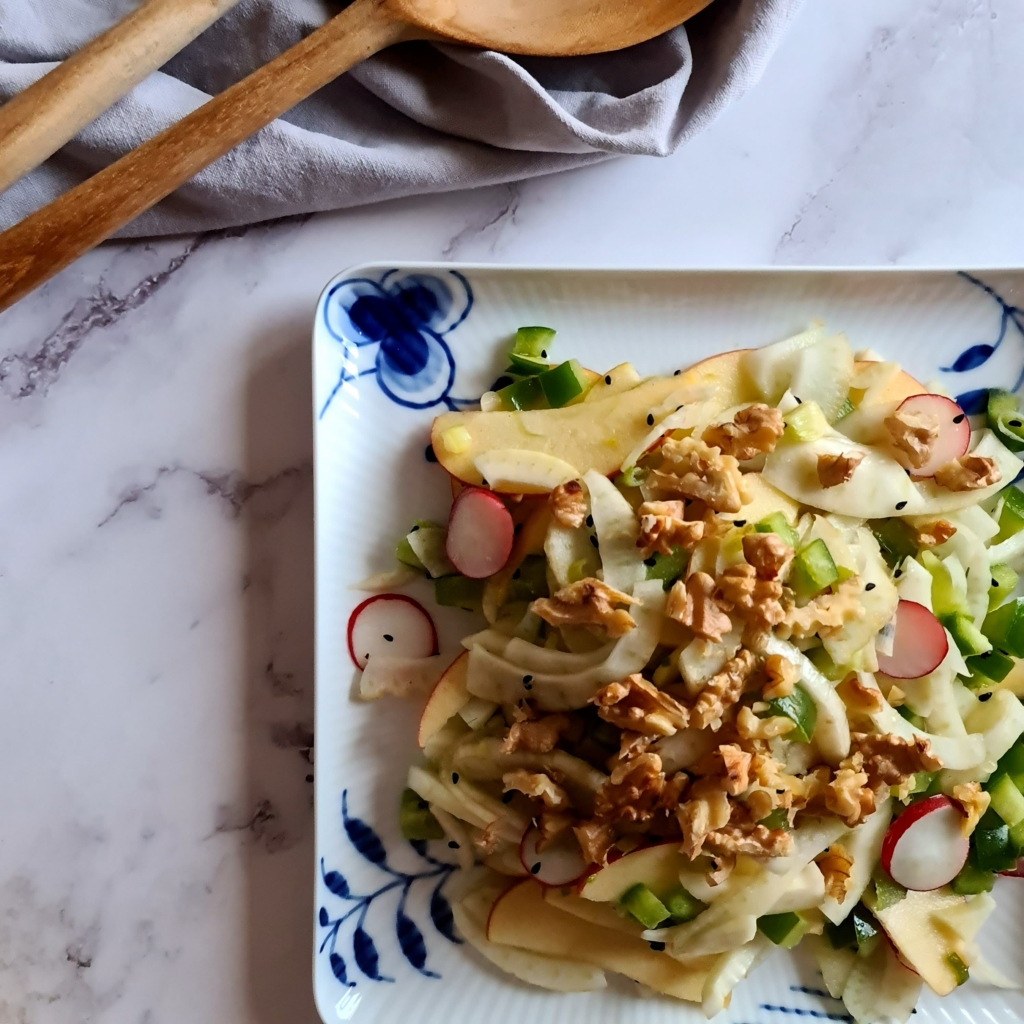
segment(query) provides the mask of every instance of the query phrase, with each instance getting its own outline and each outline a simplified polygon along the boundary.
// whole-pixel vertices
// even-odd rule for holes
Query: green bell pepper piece
[[[991,583],[989,594],[989,610],[996,608],[1007,598],[1011,595],[1017,586],[1019,578],[1017,573],[1007,565],[997,564],[990,567]]]
[[[503,410],[528,410],[545,408],[548,404],[541,384],[539,375],[522,378],[496,392]]]
[[[484,582],[482,579],[472,579],[459,575],[451,575],[434,579],[434,590],[435,602],[440,606],[460,608],[465,611],[476,612],[481,611]]]
[[[670,590],[673,583],[682,574],[688,563],[689,553],[679,545],[673,547],[671,555],[667,556],[657,552],[645,560],[646,572],[646,580],[656,579],[663,581],[663,587],[666,591]]]
[[[821,674],[831,681],[838,682],[846,675],[846,671],[835,663],[824,647],[816,647],[803,652]]]
[[[901,704],[896,709],[898,714],[906,720],[913,726],[918,729],[924,730],[925,722],[923,718],[914,712],[905,704]]]
[[[513,345],[512,354],[529,357],[547,359],[547,350],[552,343],[556,333],[554,329],[541,326],[527,326],[518,328]]]
[[[707,908],[706,904],[698,900],[684,888],[680,886],[664,898],[663,902],[674,922],[683,923],[694,919]]]
[[[407,788],[401,794],[398,814],[401,833],[406,840],[419,841],[442,839],[445,834],[442,828],[429,809],[428,803],[412,790]]]
[[[817,717],[817,706],[806,690],[797,683],[790,695],[768,701],[768,709],[759,715],[763,718],[782,716],[789,717],[797,727],[786,734],[787,738],[809,743],[813,734]]]
[[[1011,841],[1009,827],[991,806],[985,813],[971,837],[970,862],[978,869],[997,872],[1011,869],[1016,865],[1017,853]]]
[[[779,536],[788,546],[795,548],[799,542],[799,537],[782,512],[777,511],[769,514],[755,524],[754,529],[756,533],[773,533]]]
[[[802,443],[811,442],[819,439],[829,432],[830,426],[819,405],[813,401],[808,401],[801,404],[783,416],[785,426],[784,438]]]
[[[578,361],[573,358],[539,374],[535,379],[540,383],[550,408],[561,408],[585,392],[590,387]]]
[[[988,614],[983,624],[982,631],[995,647],[1017,658],[1024,657],[1024,599],[1019,598],[1007,602]]]
[[[958,988],[969,980],[969,970],[967,966],[960,956],[954,952],[950,952],[945,958],[946,962],[954,974]]]
[[[790,582],[797,594],[810,599],[839,580],[839,573],[824,540],[818,538],[800,550],[794,559]]]
[[[778,830],[791,831],[787,809],[779,807],[775,809],[757,823],[770,830]]]
[[[995,876],[994,872],[981,870],[973,865],[968,861],[950,884],[953,892],[962,895],[972,895],[991,891],[994,884]]]
[[[1001,681],[1007,676],[1014,666],[1013,660],[1000,652],[995,650],[991,650],[979,655],[966,658],[966,664],[971,674],[967,684],[970,688],[975,689],[985,688]]]
[[[656,928],[670,916],[670,912],[657,896],[643,883],[637,883],[627,890],[620,899],[621,905],[637,920],[647,928],[651,929]]]
[[[873,909],[877,912],[886,909],[902,900],[906,896],[907,890],[892,879],[882,867],[878,864],[873,875],[875,895],[875,904]]]
[[[512,351],[509,355],[510,365],[506,373],[525,377],[537,375],[551,368],[550,364],[543,360],[517,354]]]
[[[1010,485],[1002,490],[998,495],[1004,502],[998,519],[999,531],[992,543],[998,543],[1020,532],[1024,527],[1024,494],[1017,486]]]
[[[882,520],[872,520],[869,525],[878,541],[882,554],[890,568],[897,568],[906,558],[915,556],[917,552],[914,532],[906,522],[898,518],[891,518]]]
[[[848,396],[835,414],[834,422],[837,422],[854,411],[854,405]]]
[[[997,770],[984,785],[984,789],[989,793],[991,800],[990,806],[1008,827],[1012,827],[1024,821],[1024,796],[1007,772]]]
[[[1003,756],[999,761],[998,766],[999,770],[1006,773],[1020,789],[1024,789],[1024,741],[1018,740]]]
[[[938,556],[927,549],[919,553],[917,559],[932,577],[932,602],[934,615],[941,620],[946,616],[960,614],[967,615],[969,610],[964,601],[956,592],[949,570]]]
[[[992,430],[1006,447],[1015,452],[1024,450],[1024,419],[1021,415],[1018,397],[1012,393],[997,389],[990,389],[987,402],[986,415],[987,426]]]
[[[807,932],[809,926],[807,921],[794,911],[785,913],[765,915],[757,918],[757,928],[771,941],[782,948],[791,949],[795,947]]]
[[[991,649],[991,645],[986,637],[974,624],[970,616],[960,613],[939,617],[942,624],[950,633],[960,651],[965,657],[982,655]]]
[[[547,563],[545,557],[541,555],[526,556],[520,567],[514,571],[509,582],[506,598],[508,602],[519,601],[529,601],[548,596],[549,591],[546,571]]]

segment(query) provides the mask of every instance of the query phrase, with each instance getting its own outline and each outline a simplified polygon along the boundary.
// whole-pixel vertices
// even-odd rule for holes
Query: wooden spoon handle
[[[105,239],[265,125],[363,59],[393,43],[406,39],[425,38],[427,34],[397,19],[381,0],[356,0],[348,8],[280,56],[214,98],[188,116],[0,235],[0,311],[7,307]]]
[[[0,108],[0,193],[49,157],[80,130],[188,44],[239,0],[148,0],[142,6],[81,49]]]

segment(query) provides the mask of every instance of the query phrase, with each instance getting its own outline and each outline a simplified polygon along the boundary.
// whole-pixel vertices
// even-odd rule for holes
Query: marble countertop
[[[757,88],[687,148],[668,160],[629,159],[526,184],[420,199],[202,237],[103,247],[0,317],[0,626],[5,698],[0,724],[0,778],[6,806],[0,846],[0,1024],[165,1024],[312,1024],[311,963],[312,597],[310,330],[318,290],[338,270],[366,260],[455,260],[623,266],[717,266],[781,264],[1021,265],[1024,258],[1024,101],[1018,82],[1024,10],[1012,0],[864,0],[807,3]]]

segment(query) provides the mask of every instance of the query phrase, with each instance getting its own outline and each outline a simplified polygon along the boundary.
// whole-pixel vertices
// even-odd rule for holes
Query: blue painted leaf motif
[[[981,366],[991,357],[995,350],[995,346],[985,343],[981,343],[970,347],[960,354],[950,367],[941,368],[948,372],[966,372]]]
[[[452,942],[460,945],[463,941],[454,933],[454,920],[450,904],[446,897],[441,893],[440,888],[447,879],[444,877],[432,893],[429,907],[431,918],[437,931]]]
[[[349,816],[347,810],[347,791],[343,791],[342,810],[344,827],[349,839],[357,851],[368,860],[379,865],[384,865],[386,860],[386,852],[383,844],[376,832],[360,819]]]
[[[325,907],[321,906],[319,910],[319,914],[318,918],[320,926],[325,927],[329,924],[330,920],[329,915]]]
[[[413,920],[405,914],[403,910],[399,909],[396,916],[396,927],[398,940],[403,953],[411,965],[425,975],[432,977],[439,977],[433,972],[425,969],[426,955],[426,948],[423,936],[420,930]]]
[[[342,898],[347,898],[350,894],[350,890],[346,879],[338,871],[331,871],[324,874],[324,882],[326,886],[333,894]]]
[[[355,982],[349,982],[347,976],[347,969],[344,959],[335,952],[330,953],[329,961],[332,971],[337,980],[343,984],[350,987],[354,986]]]
[[[362,926],[358,926],[353,935],[353,952],[358,967],[366,976],[374,980],[393,981],[394,979],[383,977],[379,972],[379,958],[376,947],[372,939]]]
[[[988,389],[983,388],[966,392],[956,397],[955,401],[963,410],[968,415],[974,415],[986,412],[988,397]]]

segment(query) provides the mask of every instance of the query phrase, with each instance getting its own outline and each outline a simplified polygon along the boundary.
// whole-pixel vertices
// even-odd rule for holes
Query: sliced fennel
[[[846,400],[854,375],[854,361],[852,352],[845,335],[839,334],[802,349],[795,356],[793,371],[788,388],[804,402],[815,400],[829,422],[834,420]]]
[[[774,948],[772,942],[759,932],[751,941],[720,956],[706,977],[702,992],[702,1008],[706,1017],[710,1019],[723,1010],[729,1005],[729,997],[735,986],[747,976],[751,970],[770,955]]]
[[[646,571],[641,550],[637,545],[639,526],[633,508],[619,490],[605,476],[590,470],[583,478],[590,497],[590,506],[599,547],[604,582],[609,586],[631,595],[635,586],[646,577]]]
[[[772,405],[777,404],[788,389],[795,370],[800,352],[825,340],[824,324],[815,320],[807,330],[777,343],[744,352],[741,358],[741,368],[759,393],[760,399]]]
[[[879,802],[875,811],[863,822],[844,836],[839,841],[853,861],[848,887],[844,898],[840,903],[831,897],[826,897],[820,904],[821,911],[832,923],[839,924],[847,917],[859,901],[871,879],[871,875],[879,861],[882,844],[892,816],[892,806],[890,798],[886,797]]]
[[[887,943],[882,941],[869,957],[857,957],[843,990],[843,1002],[857,1024],[905,1024],[913,1012],[921,991],[923,983],[919,976],[899,962]]]
[[[544,544],[544,553],[547,559],[548,570],[554,578],[558,588],[566,586],[580,578],[596,575],[601,563],[597,552],[591,543],[589,529],[583,526],[577,528],[567,527],[552,521],[547,533]],[[574,571],[578,574],[572,579]]]

